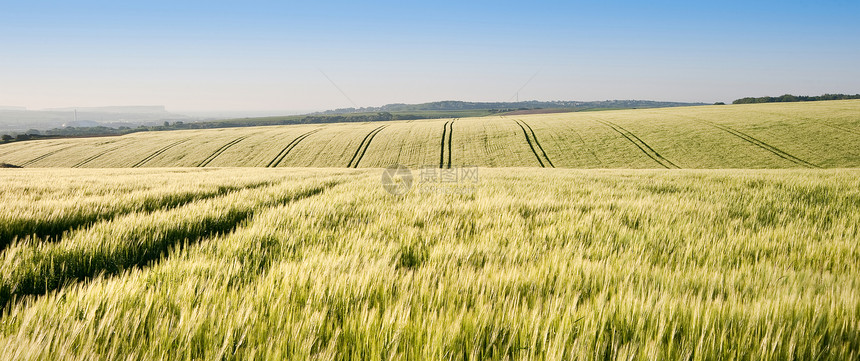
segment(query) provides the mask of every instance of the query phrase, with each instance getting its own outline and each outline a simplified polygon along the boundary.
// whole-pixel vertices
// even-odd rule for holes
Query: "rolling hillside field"
[[[850,360],[860,358],[860,173],[856,170],[575,170],[527,168],[483,169],[471,192],[452,194],[413,191],[396,198],[381,189],[379,170],[293,169],[163,169],[151,170],[13,169],[0,172],[3,244],[0,301],[5,307],[0,320],[0,360],[105,359],[297,359],[342,360],[360,359],[717,360]]]
[[[137,133],[118,137],[26,141],[0,145],[0,162],[25,167],[0,171],[0,360],[669,360],[858,360],[860,352],[860,100],[805,103],[735,105],[449,119],[261,127]]]
[[[0,361],[860,361],[860,65],[860,1],[680,1],[112,1],[7,1],[0,9]]]
[[[450,119],[258,127],[137,133],[116,137],[30,141],[0,145],[0,162],[26,167],[118,168],[128,167],[329,167],[378,168],[400,163],[410,167],[434,165],[442,167],[468,165],[486,167],[643,168],[848,168],[860,166],[860,100],[801,103],[786,103],[631,110]]]

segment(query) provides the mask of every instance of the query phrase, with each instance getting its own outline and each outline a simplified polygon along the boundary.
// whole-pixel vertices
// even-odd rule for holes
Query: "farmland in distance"
[[[860,100],[803,103],[783,103],[525,115],[429,120],[278,126],[136,133],[118,137],[43,140],[0,145],[0,162],[26,167],[110,168],[140,167],[325,167],[378,168],[400,163],[412,167],[432,165],[449,166],[577,168],[667,169],[784,168],[860,168]]]
[[[148,132],[116,137],[23,141],[0,145],[0,161],[25,168],[0,170],[0,360],[115,359],[434,359],[823,360],[852,360],[860,357],[860,100],[499,116],[495,117]],[[391,177],[385,167],[401,163],[409,176]],[[388,181],[406,193],[391,194]]]

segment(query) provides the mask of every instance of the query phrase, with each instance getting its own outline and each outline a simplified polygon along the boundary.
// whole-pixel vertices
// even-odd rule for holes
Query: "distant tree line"
[[[103,126],[89,127],[67,127],[50,129],[43,132],[33,129],[23,133],[15,134],[5,134],[0,137],[0,144],[21,141],[41,139],[85,137],[114,136],[139,132],[196,129],[204,129],[280,125],[352,122],[386,121],[425,118],[417,113],[413,116],[406,114],[396,116],[387,112],[379,112],[377,113],[369,113],[334,115],[317,115],[295,116],[252,118],[235,119],[203,122],[186,123],[179,121],[173,123],[165,122],[161,125],[152,126],[124,127],[115,128]]]
[[[860,99],[860,94],[851,95],[841,94],[826,94],[818,96],[797,96],[789,94],[787,94],[777,97],[772,97],[768,96],[755,98],[756,97],[747,97],[735,100],[732,104],[746,104],[763,103],[786,102],[824,101],[829,100],[837,100]]]
[[[279,125],[310,124],[329,123],[352,122],[388,121],[400,119],[392,114],[387,112],[376,112],[374,113],[340,114],[341,115],[302,115],[273,117],[245,118],[221,120],[205,122],[186,123],[181,126],[175,124],[159,130],[190,129],[201,129],[216,128]]]
[[[417,112],[440,111],[488,110],[495,111],[525,109],[569,108],[574,109],[616,109],[649,108],[682,106],[705,105],[701,103],[664,102],[641,100],[617,100],[595,101],[534,101],[502,102],[475,102],[453,101],[441,101],[418,104],[390,104],[379,107],[345,108],[325,111],[315,114],[339,114],[373,112]]]

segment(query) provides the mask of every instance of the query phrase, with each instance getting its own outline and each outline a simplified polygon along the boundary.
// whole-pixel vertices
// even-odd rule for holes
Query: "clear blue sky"
[[[474,1],[463,4],[446,1],[403,2],[395,1],[340,2],[242,1],[3,1],[0,5],[0,105],[17,105],[37,109],[46,107],[157,104],[175,111],[202,110],[310,110],[352,106],[321,72],[325,72],[359,107],[399,102],[413,103],[439,100],[508,101],[531,76],[538,73],[519,94],[519,99],[560,100],[644,99],[715,102],[750,96],[836,92],[860,93],[860,1],[785,1],[727,2],[667,1],[536,2]]]

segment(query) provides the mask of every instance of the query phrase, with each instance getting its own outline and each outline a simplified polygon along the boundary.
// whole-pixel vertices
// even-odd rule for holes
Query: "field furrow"
[[[458,119],[454,119],[446,122],[443,126],[443,130],[441,142],[440,153],[440,157],[439,168],[446,168],[450,169],[452,165],[452,145],[453,123]]]
[[[535,144],[540,151],[543,158],[550,167],[555,168],[554,164],[552,162],[544,149],[541,145],[537,137],[535,132],[529,124],[522,120],[518,120],[519,123],[524,126],[528,129]]]
[[[854,146],[860,133],[860,100],[844,101],[695,107],[536,114],[509,116],[502,113],[496,116],[452,119],[424,119],[405,121],[315,124],[148,132],[140,132],[117,137],[36,140],[0,144],[0,162],[23,167],[63,167],[112,168],[135,167],[386,167],[393,164],[439,168],[453,167],[454,163],[493,167],[623,168],[684,168],[707,169],[736,168],[791,168],[800,167],[845,168],[860,167],[860,148]],[[457,138],[452,137],[455,122],[457,126]]]
[[[548,165],[554,169],[554,166],[545,152],[537,139],[536,135],[530,126],[526,123],[518,119],[514,119],[515,123],[520,127],[530,148],[538,161],[541,167],[545,167]],[[537,152],[540,151],[540,154]],[[528,131],[526,130],[528,127]]]
[[[36,142],[27,147],[4,147],[0,146],[0,157],[7,159],[18,159],[18,164],[22,164],[31,160],[36,155],[41,155],[57,149],[59,145],[61,149],[64,144],[55,140],[47,140],[40,142]],[[25,158],[18,158],[15,156],[23,154]]]
[[[701,119],[691,118],[695,120],[722,130],[754,145],[774,154],[779,157],[799,165],[810,168],[821,168],[821,167],[794,156],[784,151],[779,149],[749,135],[734,129],[730,127]]]
[[[832,120],[826,118],[818,119],[806,116],[793,115],[770,111],[751,111],[754,113],[770,117],[777,117],[785,121],[800,120],[807,122],[820,124],[837,130],[856,135],[860,135],[860,130],[837,124]]]
[[[533,153],[526,142],[522,141],[521,129],[513,122],[508,121],[504,116],[484,118],[461,118],[457,123],[458,142],[452,142],[452,151],[457,152],[457,163],[464,165],[474,165],[492,167],[534,167]]]
[[[4,305],[26,296],[38,296],[73,282],[86,280],[99,274],[114,275],[127,269],[144,266],[161,257],[171,248],[212,236],[228,233],[261,209],[272,207],[319,194],[335,185],[337,181],[329,180],[315,184],[301,183],[294,185],[271,186],[258,191],[251,189],[242,189],[220,197],[191,203],[177,208],[148,213],[136,213],[97,223],[91,227],[73,233],[56,243],[24,243],[5,249],[3,255],[3,272],[0,286],[0,305]]]
[[[69,147],[64,147],[56,150],[50,151],[44,154],[30,160],[20,164],[23,166],[28,166],[39,161],[44,159],[50,156],[66,150],[75,147],[73,146],[67,146]]]
[[[675,168],[681,168],[663,157],[647,144],[634,134],[615,124],[606,120],[594,119],[597,122],[609,127],[616,132],[621,135],[640,150],[642,152],[661,166],[668,169]]]
[[[121,146],[116,146],[91,156],[73,165],[72,168],[80,168],[89,163],[107,154],[115,151],[122,148],[125,145],[119,145]]]
[[[528,145],[535,157],[539,164],[542,168],[545,167],[544,163],[540,156],[539,156],[537,151],[535,150],[534,145],[528,134],[526,130],[523,126],[518,120],[514,120],[515,123],[519,126],[523,133],[525,137],[525,139]]]
[[[0,227],[0,252],[4,249],[17,241],[24,242],[59,242],[69,233],[82,230],[99,222],[106,221],[131,213],[142,214],[181,207],[190,203],[223,196],[229,193],[245,189],[254,189],[270,185],[268,181],[238,186],[222,185],[208,189],[195,189],[190,191],[182,190],[165,194],[158,193],[141,197],[125,197],[119,202],[111,205],[101,204],[93,204],[84,200],[83,207],[89,203],[93,206],[88,208],[80,207],[58,216],[39,213],[16,216],[13,209],[8,209],[6,215],[2,219],[3,223]]]
[[[247,138],[249,136],[244,136],[237,138],[221,147],[197,165],[197,167],[205,167],[220,155],[224,153],[228,149],[238,143]]]
[[[267,167],[277,167],[296,145],[297,145],[303,140],[312,134],[317,132],[321,129],[316,129],[302,134],[297,137],[292,141],[285,146],[278,155],[267,164]]]
[[[448,125],[450,121],[444,122],[442,136],[441,138],[440,153],[439,168],[445,168],[445,157],[447,142],[446,143],[446,138],[448,130]]]
[[[142,166],[151,160],[167,151],[172,148],[181,144],[188,141],[188,139],[183,139],[185,140],[180,140],[172,143],[164,147],[149,155],[145,158],[136,163],[131,166],[133,168],[137,168]]]
[[[170,188],[180,176],[188,183],[244,177],[273,180],[273,186],[246,190],[150,214],[128,214],[75,232],[58,244],[18,245],[3,252],[3,288],[8,294],[0,325],[0,359],[346,359],[371,353],[381,359],[470,359],[557,359],[854,360],[860,352],[860,248],[860,214],[854,211],[860,199],[860,173],[856,170],[582,170],[485,168],[472,194],[410,193],[395,198],[381,189],[378,170],[226,169],[146,170],[146,175],[169,177],[160,187]],[[93,189],[123,188],[119,171],[18,169],[0,174],[2,183],[42,190],[38,180],[54,174],[61,183],[100,172]],[[435,121],[426,128],[433,162],[438,160],[438,129],[446,121]],[[63,196],[79,191],[76,184],[39,191]],[[545,148],[553,146],[553,136],[543,136],[544,122],[533,122]],[[211,222],[195,229],[196,220]],[[612,134],[606,127],[584,124]]]
[[[824,123],[822,124],[826,126],[837,130],[849,133],[856,135],[860,135],[860,131],[851,129],[836,125],[832,124]]]
[[[447,148],[448,146],[447,159],[447,167],[449,170],[452,166],[453,142],[453,126],[454,122],[458,119],[453,119],[449,124],[448,137]]]
[[[357,168],[361,160],[364,156],[374,137],[386,127],[386,124],[373,129],[372,131],[367,134],[359,145],[355,153],[350,161],[347,166],[349,168]]]

